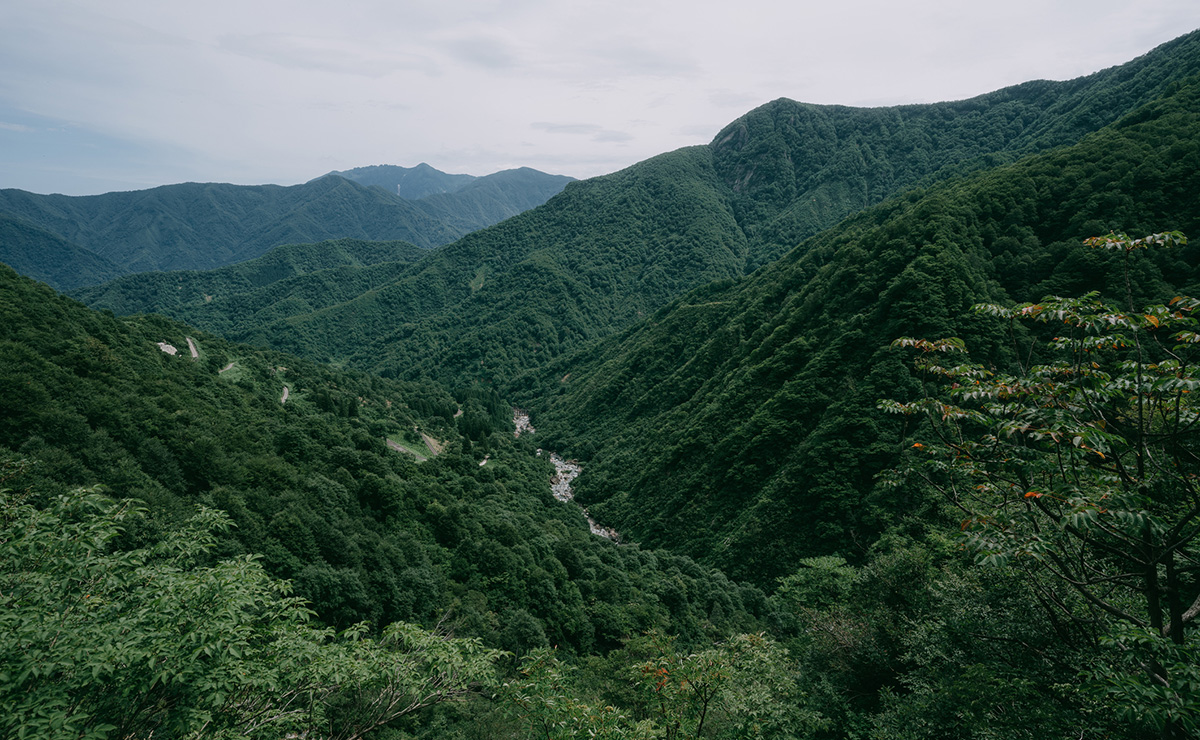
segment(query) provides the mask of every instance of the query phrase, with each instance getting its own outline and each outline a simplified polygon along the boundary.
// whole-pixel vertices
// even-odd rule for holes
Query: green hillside
[[[714,163],[723,180],[733,192],[735,209],[759,266],[854,212],[911,187],[1012,161],[1021,156],[1073,143],[1159,96],[1172,82],[1200,73],[1200,34],[1192,33],[1165,44],[1129,63],[1065,82],[1033,81],[962,101],[868,109],[812,105],[781,99],[755,110],[726,127],[713,141]]]
[[[400,273],[394,281],[347,300],[337,296],[278,307],[279,320],[265,325],[258,314],[221,316],[205,326],[234,327],[228,336],[324,360],[343,362],[392,377],[434,377],[459,385],[480,381],[504,388],[518,375],[594,339],[623,330],[685,292],[714,280],[740,277],[857,210],[906,189],[1012,161],[1029,152],[1069,144],[1153,99],[1185,73],[1200,73],[1200,34],[1189,34],[1131,63],[1072,81],[1030,83],[960,102],[875,109],[816,106],[780,100],[753,111],[720,133],[711,145],[664,154],[615,174],[571,185],[547,204],[442,248]]]
[[[233,344],[158,316],[118,319],[88,309],[5,268],[0,270],[0,572],[2,682],[0,728],[38,738],[60,737],[63,729],[98,738],[176,730],[266,739],[283,726],[347,737],[368,708],[398,691],[443,704],[385,723],[366,738],[523,738],[551,727],[550,737],[657,738],[684,731],[717,738],[937,738],[951,727],[958,737],[1064,738],[1082,728],[1104,737],[1140,739],[1142,722],[1117,717],[1102,692],[1077,683],[1080,667],[1112,661],[1081,633],[1042,614],[1032,591],[1012,575],[971,569],[932,517],[890,532],[853,565],[835,557],[797,559],[770,596],[674,553],[616,544],[590,534],[579,510],[550,497],[551,467],[527,438],[513,439],[506,406],[484,391],[453,398],[434,386],[333,370],[304,360]],[[367,631],[322,632],[277,578],[287,578],[324,624]],[[423,461],[400,448],[419,448],[422,434],[445,444],[442,452]],[[436,631],[397,624],[373,639],[377,628],[398,618]],[[267,707],[298,708],[259,724]],[[114,502],[128,497],[142,503],[144,515]],[[69,493],[100,482],[100,492]],[[159,341],[183,349],[166,355]]]
[[[518,651],[552,643],[580,652],[615,647],[624,636],[668,623],[674,631],[702,639],[713,598],[728,606],[717,628],[752,627],[763,596],[673,555],[617,546],[590,533],[581,511],[550,496],[551,463],[513,439],[510,410],[491,396],[474,394],[455,400],[437,387],[332,370],[303,360],[235,345],[157,316],[122,321],[90,310],[4,269],[0,350],[0,446],[5,458],[26,457],[34,464],[16,483],[50,496],[74,487],[103,483],[114,496],[145,501],[151,516],[123,536],[128,545],[151,543],[202,504],[228,512],[237,528],[220,545],[224,553],[260,553],[270,574],[289,579],[326,622],[343,627],[364,619],[378,626],[397,620],[431,623],[452,610],[460,632]],[[426,449],[422,434],[439,444],[440,455]],[[180,349],[176,356],[160,351],[159,341]],[[680,587],[685,590],[667,599],[659,594]],[[425,461],[398,448],[419,449]],[[189,336],[200,357],[189,357]]]
[[[472,231],[481,227],[472,225],[491,225],[541,205],[559,192],[575,178],[551,175],[530,168],[524,167],[494,173],[476,178],[466,185],[446,193],[432,193],[420,199],[423,206],[440,215],[447,223],[460,224],[464,231]]]
[[[156,311],[219,332],[232,328],[222,321],[229,315],[249,316],[251,321],[265,321],[256,312],[260,306],[276,310],[283,306],[295,307],[300,300],[308,311],[320,305],[314,301],[341,295],[343,300],[384,282],[405,263],[413,262],[425,255],[425,250],[405,242],[386,242],[343,239],[312,244],[295,244],[276,247],[261,257],[208,271],[181,271],[140,273],[121,277],[101,285],[81,288],[71,292],[72,296],[98,309],[107,309],[122,315]],[[357,269],[374,266],[385,272],[382,277],[369,278],[375,271],[361,271]]]
[[[507,374],[630,322],[700,281],[737,275],[745,255],[739,232],[722,198],[703,148],[665,155],[611,176],[572,184],[548,204],[437,250],[390,284],[325,309],[260,326],[249,326],[234,336],[243,341],[277,347],[323,359],[345,359],[359,366],[408,377],[431,376],[461,381]]]
[[[568,179],[530,170],[515,181],[504,173],[496,173],[510,188],[481,185],[467,193],[430,202],[412,201],[338,177],[326,177],[293,187],[185,183],[146,190],[89,196],[40,195],[17,190],[0,190],[0,213],[30,223],[76,248],[98,255],[117,267],[120,274],[166,270],[206,270],[254,258],[276,246],[348,238],[364,240],[402,240],[426,248],[442,245],[551,197]],[[36,263],[30,266],[56,278],[54,286],[64,290],[102,282],[114,275],[94,269],[94,260],[53,267]]]
[[[888,201],[803,244],[744,282],[713,284],[681,298],[624,334],[554,365],[524,391],[548,407],[535,420],[554,442],[590,461],[579,491],[594,513],[648,545],[671,547],[763,584],[782,574],[800,557],[833,554],[852,557],[891,523],[914,512],[875,487],[875,475],[894,463],[901,428],[875,411],[877,399],[914,392],[908,370],[887,345],[898,336],[960,336],[994,363],[1009,360],[997,326],[967,317],[968,306],[980,301],[1008,302],[1121,288],[1113,260],[1083,248],[1082,239],[1114,229],[1140,233],[1171,229],[1200,233],[1196,194],[1200,183],[1200,85],[1194,80],[1077,145]],[[1194,246],[1141,260],[1135,281],[1136,305],[1200,288],[1200,248]]]
[[[54,285],[69,285],[80,275],[92,276],[97,282],[113,279],[122,273],[120,269],[101,256],[70,243],[58,236],[17,217],[0,213],[0,261],[33,278]]]
[[[124,312],[155,308],[220,331],[223,338],[160,315],[99,312],[0,266],[0,635],[0,729],[39,738],[361,736],[369,740],[555,739],[994,740],[1194,738],[1200,731],[1200,405],[1200,297],[1200,244],[1137,244],[1117,235],[1093,249],[1084,239],[1111,232],[1200,234],[1200,31],[1127,64],[1070,82],[1033,82],[963,102],[866,110],[775,101],[733,122],[710,144],[667,153],[609,176],[571,184],[545,204],[434,250],[353,240],[293,246],[218,272],[134,276],[80,294]],[[356,733],[355,715],[399,685],[429,697],[429,675],[456,700]],[[622,542],[591,535],[584,511],[553,496],[551,449],[579,462],[576,498]],[[289,222],[318,224],[360,195],[393,196],[330,176],[309,184],[333,195]],[[240,733],[245,714],[305,705],[306,722]],[[514,436],[512,403],[528,410],[537,432]]]

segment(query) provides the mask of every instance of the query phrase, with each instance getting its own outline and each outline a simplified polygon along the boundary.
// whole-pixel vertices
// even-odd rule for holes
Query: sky
[[[191,181],[291,185],[337,170],[377,164],[412,166],[424,162],[446,172],[480,175],[520,166],[582,178],[613,172],[663,152],[710,141],[723,127],[757,106],[783,96],[808,103],[879,106],[963,99],[1033,79],[1068,80],[1132,60],[1166,41],[1200,28],[1198,0],[739,0],[320,0],[103,0],[5,0],[0,6],[0,187],[81,195]]]

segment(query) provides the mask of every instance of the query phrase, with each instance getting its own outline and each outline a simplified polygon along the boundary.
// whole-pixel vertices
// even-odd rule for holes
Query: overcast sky
[[[611,172],[664,151],[709,142],[721,128],[752,108],[782,96],[811,103],[874,106],[962,99],[1032,79],[1069,79],[1131,60],[1164,42],[1200,27],[1198,0],[771,0],[612,0],[203,0],[5,0],[0,6],[0,187],[79,195],[189,181],[296,184],[335,169],[377,164],[415,165],[423,161],[443,171],[481,175],[521,165],[582,178]]]

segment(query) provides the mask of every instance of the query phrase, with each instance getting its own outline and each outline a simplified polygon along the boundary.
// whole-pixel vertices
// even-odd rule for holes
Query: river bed
[[[619,533],[613,529],[599,525],[588,513],[587,509],[575,502],[571,482],[583,471],[577,461],[564,459],[555,452],[549,452],[550,459],[555,469],[555,474],[550,481],[552,494],[559,501],[576,505],[582,510],[592,533],[615,542],[620,542]],[[522,433],[532,433],[536,431],[530,423],[528,413],[520,409],[514,409],[515,436],[519,437]],[[541,455],[546,451],[538,449],[536,454]]]

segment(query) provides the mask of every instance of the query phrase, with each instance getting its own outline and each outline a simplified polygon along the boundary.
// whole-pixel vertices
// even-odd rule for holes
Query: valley
[[[775,100],[744,113],[704,144],[664,153],[612,174],[574,182],[524,168],[479,178],[388,165],[336,172],[292,188],[192,184],[84,199],[0,191],[0,284],[0,676],[0,735],[97,737],[363,737],[375,740],[592,737],[931,740],[942,738],[1184,738],[1200,732],[1200,532],[1197,321],[1200,285],[1200,32],[1189,33],[1121,66],[1065,82],[1033,81],[960,101],[863,109]]]

